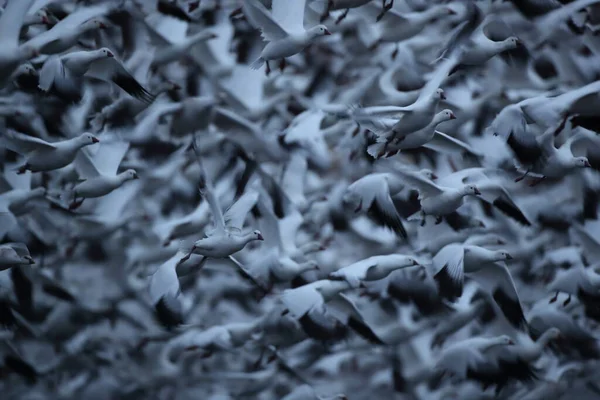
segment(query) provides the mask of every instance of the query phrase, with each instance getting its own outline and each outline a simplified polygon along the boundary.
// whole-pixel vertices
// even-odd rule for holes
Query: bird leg
[[[359,123],[356,123],[357,126],[356,127],[353,131],[352,133],[352,137],[356,137],[356,136],[360,131],[360,127],[361,127]]]
[[[391,55],[391,59],[394,60],[395,60],[399,52],[399,46],[400,45],[396,44],[395,49],[392,53]]]
[[[519,182],[523,180],[528,174],[529,173],[529,169],[524,173],[525,174],[515,179],[515,182]]]
[[[359,204],[355,210],[353,211],[356,213],[358,213],[362,208],[362,200],[360,200]]]
[[[389,4],[386,4],[386,0],[382,0],[382,6],[383,8],[380,14],[377,16],[376,21],[379,22],[388,11],[393,7],[394,1],[395,0],[390,0]]]
[[[86,198],[82,198],[81,201],[77,202],[75,197],[73,201],[69,206],[69,210],[71,211],[76,209],[80,207],[84,201],[85,199]]]
[[[549,304],[556,302],[558,297],[559,293],[560,292],[556,291],[555,295],[550,299]]]
[[[329,19],[330,12],[333,8],[334,4],[334,1],[332,0],[328,0],[327,7],[327,8],[324,13],[325,14],[322,14],[320,18],[320,22],[323,23],[328,17]]]
[[[561,122],[557,127],[554,132],[553,136],[558,136],[560,133],[564,128],[569,117],[569,113],[565,113]]]
[[[425,226],[426,220],[426,215],[424,211],[421,211],[421,215],[422,219],[420,226],[422,227]]]
[[[336,25],[340,23],[341,23],[341,21],[345,19],[348,14],[350,10],[348,7],[336,20],[335,23]]]
[[[279,68],[281,72],[283,72],[285,68],[286,64],[286,59],[284,58],[282,58],[279,64]]]
[[[393,151],[388,153],[386,156],[386,158],[388,158],[394,156],[398,153],[400,149],[397,149]]]
[[[567,299],[563,302],[563,306],[566,307],[571,301],[571,294],[569,294]]]
[[[19,167],[18,171],[17,169],[17,174],[22,174],[26,172],[30,167],[28,163],[25,163],[23,166]]]
[[[533,187],[541,183],[547,177],[543,176],[540,178],[538,178],[533,181],[528,185],[531,187]]]
[[[193,253],[195,246],[194,246],[187,255],[183,257],[178,261],[177,266],[181,265],[182,264],[190,258]]]
[[[269,63],[269,61],[265,61],[266,65],[266,70],[265,70],[267,77],[270,74],[271,70]]]

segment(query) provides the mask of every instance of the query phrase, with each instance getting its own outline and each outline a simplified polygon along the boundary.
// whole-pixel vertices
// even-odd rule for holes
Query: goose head
[[[252,240],[257,240],[264,241],[264,238],[259,230],[254,230],[251,234],[251,235]]]
[[[592,166],[591,165],[587,157],[576,157],[574,158],[573,159],[573,163],[574,167],[579,168],[589,168]]]
[[[93,135],[89,133],[83,133],[78,137],[78,141],[84,146],[94,144],[99,142],[99,139]]]
[[[514,345],[515,343],[512,338],[507,335],[501,335],[496,338],[496,340],[497,344],[502,345]]]
[[[432,180],[436,180],[438,177],[432,170],[428,169],[421,169],[419,172],[419,173],[427,178],[427,179]]]
[[[309,37],[314,38],[321,36],[330,35],[331,35],[331,33],[327,28],[326,26],[322,25],[317,25],[307,30]]]
[[[107,25],[100,20],[98,19],[92,19],[82,24],[81,26],[84,31],[95,29],[106,29]]]
[[[102,58],[114,58],[114,54],[112,51],[105,47],[102,48],[98,50],[98,55]]]
[[[446,100],[446,98],[444,90],[440,88],[437,88],[435,92],[435,98],[437,99]]]
[[[503,47],[507,50],[515,49],[521,46],[522,42],[516,37],[512,36],[502,41]]]
[[[503,250],[497,250],[499,251],[495,251],[493,257],[495,261],[501,261],[508,260],[512,260],[513,258],[509,253]]]
[[[120,174],[122,175],[122,176],[124,180],[130,180],[139,179],[139,178],[136,171],[133,169],[128,169]]]
[[[481,193],[478,188],[474,185],[470,184],[463,186],[463,194],[466,195],[481,195]]]
[[[436,114],[434,118],[434,122],[436,125],[443,122],[450,120],[456,119],[456,117],[454,113],[449,109],[445,109]]]
[[[2,259],[3,263],[9,264],[22,265],[28,265],[35,264],[35,261],[28,255],[22,256],[18,254],[15,250],[9,247],[2,247],[0,250],[0,259]]]

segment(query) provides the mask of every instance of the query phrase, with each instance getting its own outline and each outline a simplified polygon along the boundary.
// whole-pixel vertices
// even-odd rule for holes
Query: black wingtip
[[[438,273],[433,276],[437,284],[440,296],[451,301],[455,301],[457,299],[462,296],[462,284],[453,280],[449,273],[448,268],[447,263]]]
[[[394,216],[384,212],[376,201],[374,201],[368,211],[368,214],[377,224],[382,225],[390,229],[395,233],[404,239],[408,239],[408,235],[397,212],[396,211]]]
[[[519,209],[509,202],[501,198],[493,200],[493,205],[499,210],[506,215],[515,220],[521,224],[527,226],[531,226],[531,224],[524,214]]]
[[[145,103],[150,104],[155,100],[156,96],[151,93],[147,90],[140,84],[131,76],[122,74],[118,74],[111,79],[116,85],[120,87],[129,94],[134,97]]]
[[[498,305],[506,319],[516,328],[525,331],[528,325],[523,312],[520,302],[508,296],[505,291],[500,288],[497,288],[492,295],[495,301]]]
[[[325,342],[339,341],[347,337],[348,333],[348,328],[334,318],[327,315],[319,311],[310,311],[297,320],[298,321],[309,338]]]
[[[183,324],[184,320],[183,313],[180,305],[177,299],[173,298],[169,300],[165,295],[155,304],[155,314],[158,320],[163,326],[169,330],[173,329]]]
[[[363,338],[373,344],[379,345],[383,345],[385,344],[370,327],[361,321],[353,317],[350,317],[347,323],[348,327],[352,329]]]

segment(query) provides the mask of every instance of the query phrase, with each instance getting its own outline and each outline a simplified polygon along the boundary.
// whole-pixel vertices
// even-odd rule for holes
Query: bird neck
[[[478,346],[481,351],[485,351],[494,347],[504,345],[505,343],[503,338],[501,337],[494,337],[492,338],[479,338],[483,341]]]

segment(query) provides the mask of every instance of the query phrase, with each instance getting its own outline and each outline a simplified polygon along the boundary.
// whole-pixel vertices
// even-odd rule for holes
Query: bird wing
[[[151,277],[149,287],[150,296],[153,304],[157,304],[165,295],[170,295],[176,297],[180,294],[180,286],[176,271],[176,266],[180,259],[186,255],[182,252],[177,252],[175,255],[161,265]]]
[[[272,15],[274,20],[288,33],[301,33],[305,31],[304,26],[304,17],[306,2],[305,0],[298,0],[294,1],[284,0],[272,0]]]
[[[518,293],[511,275],[506,266],[498,263],[492,263],[471,274],[476,281],[486,290],[491,294],[494,300],[508,321],[515,327],[519,329],[525,328],[527,324],[519,298]]]
[[[0,18],[0,36],[2,39],[2,45],[7,49],[16,49],[19,44],[19,37],[24,18],[33,2],[33,0],[9,0],[7,5]]]
[[[298,318],[302,317],[312,309],[324,303],[324,300],[320,293],[316,290],[313,284],[309,284],[297,288],[285,290],[281,296],[281,301],[290,312],[293,317]]]
[[[0,206],[0,240],[2,240],[7,233],[15,226],[19,223],[18,222],[15,217],[8,209],[4,209],[4,207]]]
[[[242,7],[244,13],[252,25],[260,29],[263,38],[268,41],[275,41],[286,38],[288,34],[273,18],[271,14],[262,4],[255,0],[246,0]]]
[[[416,188],[424,197],[433,196],[443,193],[443,189],[439,186],[430,180],[421,175],[420,173],[412,171],[406,171],[399,169],[396,172],[400,175],[406,183],[408,185]]]
[[[281,184],[283,190],[294,203],[298,204],[304,197],[304,182],[307,170],[307,163],[306,156],[300,152],[297,151],[292,153],[291,157],[284,171]]]
[[[118,168],[126,154],[129,148],[129,142],[120,140],[115,137],[111,140],[110,134],[104,133],[100,145],[94,148],[95,152],[93,161],[100,173],[107,176],[112,176],[116,175]]]
[[[383,185],[380,185],[375,194],[375,200],[369,209],[371,214],[378,222],[391,229],[402,237],[406,239],[408,235],[403,225],[399,214],[390,195],[389,188],[387,184]]]
[[[120,61],[111,56],[94,61],[90,66],[85,74],[87,76],[106,81],[111,81],[132,96],[148,104],[152,103],[156,97],[142,86],[125,68]]]
[[[500,184],[491,180],[487,179],[477,183],[477,187],[481,194],[479,197],[485,201],[493,205],[506,215],[512,218],[523,225],[530,226],[531,224],[530,220],[523,212],[520,207],[516,204],[507,190]]]
[[[440,87],[447,78],[449,74],[458,63],[459,58],[457,54],[452,54],[449,58],[443,61],[435,70],[431,75],[424,87],[422,88],[416,101],[412,104],[406,107],[403,107],[406,112],[412,110],[424,102],[429,100],[434,94],[436,90],[440,88]]]
[[[57,148],[54,144],[50,143],[38,138],[34,137],[10,130],[7,130],[4,136],[4,140],[3,141],[6,147],[20,154],[25,154],[37,150],[53,150]]]
[[[434,272],[434,278],[437,282],[439,291],[441,296],[446,298],[453,299],[461,297],[464,285],[464,247],[460,244],[454,243],[445,246],[436,254],[432,260]]]
[[[224,214],[224,221],[227,226],[237,229],[241,229],[248,214],[258,201],[259,193],[253,190],[249,190],[242,195]]]
[[[59,56],[53,55],[48,58],[44,63],[39,73],[39,81],[38,86],[42,91],[48,92],[51,88],[55,80],[59,77],[66,78],[67,72],[62,61]]]
[[[579,127],[574,135],[570,137],[566,143],[562,146],[569,146],[573,156],[578,157],[583,156],[587,157],[591,167],[596,170],[600,170],[600,140],[595,133],[587,129]]]
[[[193,148],[197,158],[197,161],[200,167],[200,173],[201,175],[199,185],[199,190],[202,196],[205,197],[211,209],[215,224],[215,234],[220,235],[225,233],[225,222],[222,210],[219,202],[214,190],[213,184],[211,180],[208,176],[204,168],[201,160],[199,151],[198,151],[195,137],[192,141]]]
[[[102,175],[100,171],[96,168],[92,159],[93,157],[90,152],[87,148],[82,148],[77,154],[75,158],[74,163],[77,172],[81,178],[88,179],[96,177]]]
[[[468,144],[467,143],[452,137],[446,134],[436,130],[433,137],[431,141],[423,145],[423,147],[428,148],[441,153],[461,153],[466,152],[478,157],[482,157],[483,155]]]
[[[111,2],[104,2],[106,3],[93,6],[89,6],[78,8],[73,12],[69,14],[50,29],[40,34],[35,36],[26,42],[25,45],[29,45],[35,48],[41,48],[51,42],[69,34],[80,25],[89,20],[106,14],[113,8],[114,4]],[[21,2],[20,0],[16,2]]]

